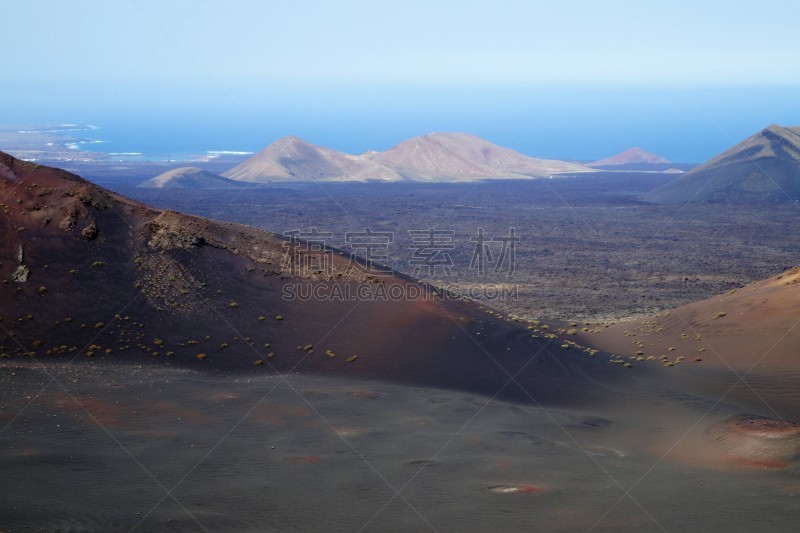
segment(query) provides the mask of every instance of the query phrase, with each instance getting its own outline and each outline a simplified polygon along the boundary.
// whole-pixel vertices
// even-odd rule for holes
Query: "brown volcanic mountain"
[[[562,161],[528,157],[511,149],[498,146],[476,136],[462,133],[432,133],[404,141],[384,152],[369,152],[359,155],[352,155],[313,145],[295,137],[282,138],[222,175],[235,180],[261,183],[287,181],[398,181],[402,180],[459,182],[486,179],[515,179],[548,176],[557,173],[585,172],[591,170],[581,165]]]
[[[646,200],[657,203],[712,202],[785,202],[800,199],[800,128],[783,127],[772,125],[723,153],[671,182],[652,191],[645,196]]]
[[[147,188],[180,188],[203,189],[236,188],[244,186],[245,184],[239,181],[231,180],[210,172],[194,167],[182,167],[170,170],[139,184],[138,187]]]
[[[524,155],[514,150],[493,144],[477,136],[463,133],[431,133],[404,141],[384,152],[372,152],[367,155],[370,159],[393,169],[412,180],[423,181],[471,181],[483,179],[514,179],[546,176],[557,173],[585,172],[590,170],[581,165],[562,161],[535,158]]]
[[[669,160],[638,147],[633,147],[613,156],[589,163],[585,166],[594,167],[598,167],[634,165],[640,165],[644,164],[653,165],[670,164]]]
[[[527,326],[483,311],[471,303],[453,299],[385,298],[426,287],[396,275],[379,276],[351,258],[334,252],[313,254],[276,236],[241,225],[220,223],[145,206],[103,189],[65,171],[26,163],[0,152],[0,239],[0,354],[4,357],[92,363],[109,361],[191,366],[215,371],[304,372],[336,376],[357,376],[466,390],[518,400],[558,403],[583,401],[602,393],[598,381],[631,379],[632,373],[551,339],[533,338]],[[335,298],[326,296],[370,291],[385,297]],[[313,299],[302,296],[310,287],[327,290]]]
[[[342,153],[331,149],[313,145],[290,135],[276,141],[232,169],[222,175],[233,180],[260,183],[291,181],[364,181],[368,180],[389,181],[399,181],[403,179],[398,173],[390,169],[361,156]]]

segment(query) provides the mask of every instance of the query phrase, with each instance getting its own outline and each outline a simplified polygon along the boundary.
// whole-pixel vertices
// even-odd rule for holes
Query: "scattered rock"
[[[59,227],[63,230],[67,232],[72,231],[77,223],[77,219],[70,215],[68,215],[63,218],[59,224]]]
[[[65,208],[65,217],[59,222],[59,227],[66,232],[71,232],[76,226],[79,220],[87,218],[89,215],[88,211],[84,205],[79,202],[74,202]]]
[[[85,187],[79,194],[77,199],[85,205],[90,206],[96,209],[107,209],[109,206],[109,199],[108,195],[98,188],[89,186],[91,187]]]
[[[30,273],[30,269],[26,265],[22,264],[17,267],[17,268],[12,275],[11,279],[16,282],[20,283],[25,282],[29,279]]]
[[[91,223],[83,229],[81,233],[82,237],[86,240],[93,240],[97,237],[98,231],[96,225],[93,223]]]

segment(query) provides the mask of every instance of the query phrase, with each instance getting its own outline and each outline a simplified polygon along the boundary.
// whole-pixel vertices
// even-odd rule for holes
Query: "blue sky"
[[[800,47],[795,37],[800,8],[798,2],[638,1],[442,1],[366,2],[170,0],[79,0],[68,2],[29,0],[4,5],[3,66],[0,117],[1,123],[70,122],[95,123],[126,138],[134,147],[173,142],[183,135],[188,147],[208,143],[206,149],[257,149],[288,133],[343,150],[383,149],[409,136],[431,131],[469,131],[533,155],[591,160],[637,144],[678,161],[700,161],[770,123],[800,124],[800,69],[795,67]]]

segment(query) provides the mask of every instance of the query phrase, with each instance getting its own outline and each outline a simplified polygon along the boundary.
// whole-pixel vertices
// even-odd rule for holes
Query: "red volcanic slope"
[[[584,335],[591,344],[627,357],[641,351],[643,356],[665,357],[673,362],[681,355],[686,363],[699,357],[705,364],[725,368],[729,365],[738,368],[746,369],[756,365],[761,368],[782,371],[800,368],[800,328],[796,327],[800,313],[800,268],[796,267],[779,275],[724,294],[686,305],[660,315],[610,326],[601,333]]]
[[[580,341],[610,352],[625,361],[633,359],[635,364],[663,367],[663,373],[686,374],[691,367],[695,382],[692,386],[694,393],[703,392],[713,398],[728,401],[737,400],[763,410],[764,415],[785,417],[800,420],[800,394],[796,379],[800,365],[800,269],[795,267],[771,278],[715,297],[686,305],[660,315],[597,329],[600,333],[588,332],[579,334]],[[764,431],[775,432],[777,427],[766,427]]]

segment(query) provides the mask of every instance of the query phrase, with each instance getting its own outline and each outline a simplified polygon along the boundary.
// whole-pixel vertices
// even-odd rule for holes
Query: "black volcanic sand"
[[[167,369],[156,365],[70,364],[4,361],[0,366],[0,462],[4,478],[0,508],[0,527],[5,531],[353,531],[688,530],[796,530],[799,482],[791,448],[796,430],[778,423],[783,440],[757,438],[771,423],[743,416],[736,406],[719,404],[660,386],[637,392],[608,391],[607,401],[578,409],[511,404],[468,393],[333,377],[287,376],[215,376],[189,369]],[[782,469],[739,464],[733,459],[755,453],[764,459],[764,441],[790,463]]]

